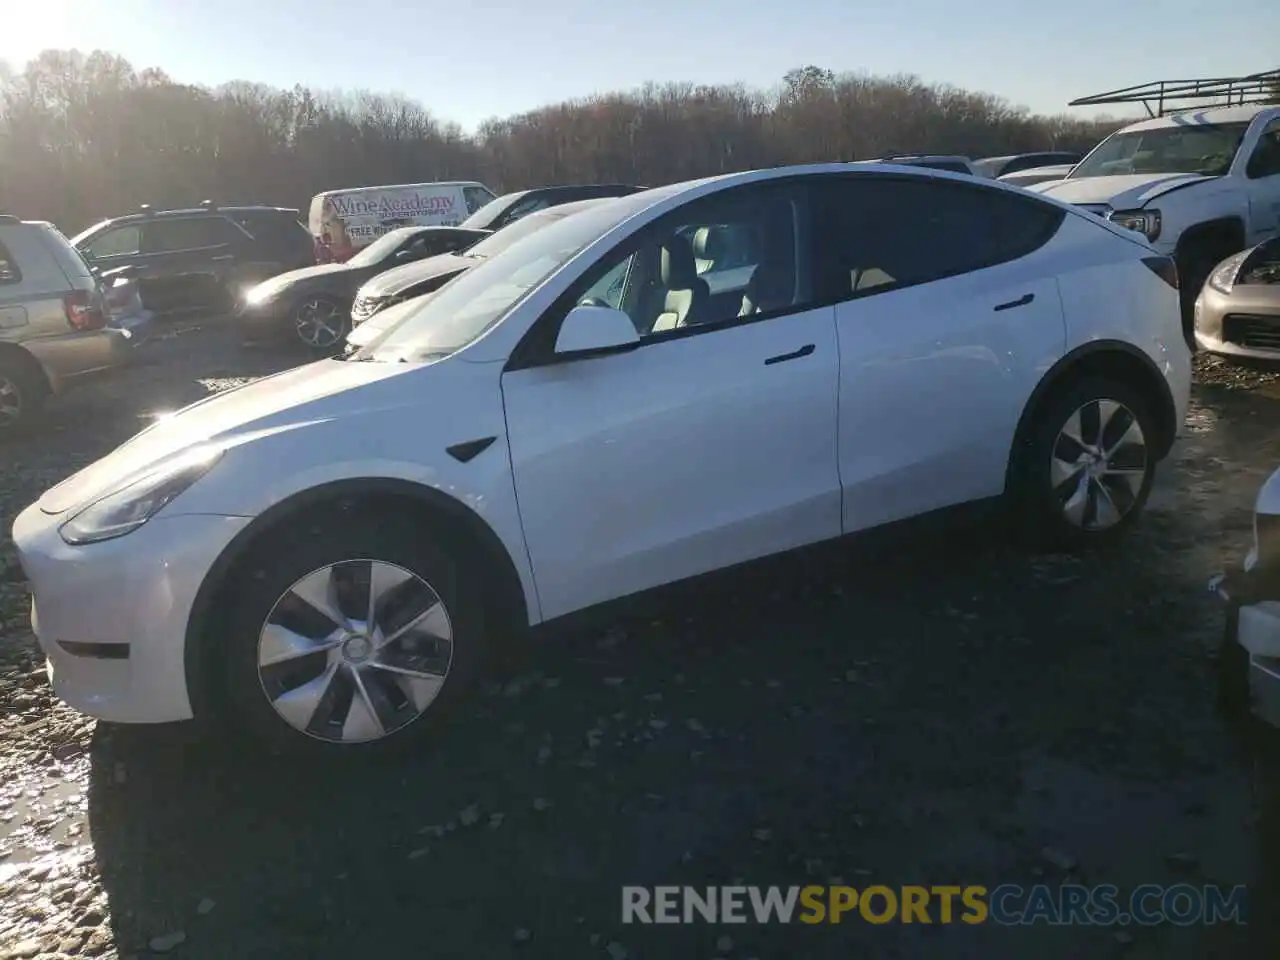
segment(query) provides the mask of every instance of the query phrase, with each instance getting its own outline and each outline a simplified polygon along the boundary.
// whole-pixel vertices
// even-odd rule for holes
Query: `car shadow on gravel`
[[[1121,941],[1113,930],[847,924],[800,930],[794,926],[625,926],[619,921],[622,884],[1021,883],[1253,882],[1275,892],[1274,877],[1253,844],[1280,834],[1274,803],[1262,797],[1257,831],[1241,829],[1260,775],[1225,735],[1212,698],[1210,646],[1221,618],[1160,545],[1171,521],[1156,515],[1123,547],[1082,557],[1032,557],[995,532],[963,524],[944,536],[907,531],[860,543],[824,546],[672,587],[537,632],[529,669],[496,678],[430,747],[417,754],[351,765],[266,761],[188,725],[131,729],[100,724],[92,746],[89,824],[122,955],[183,941],[183,957],[318,957],[384,954],[487,957],[900,956],[1062,957],[1250,955],[1241,928],[1134,929]],[[1076,866],[1041,851],[1065,847]]]

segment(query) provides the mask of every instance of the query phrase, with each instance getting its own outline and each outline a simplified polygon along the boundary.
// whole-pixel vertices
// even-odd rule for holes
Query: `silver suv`
[[[24,221],[8,215],[0,215],[0,437],[28,424],[45,399],[79,375],[121,364],[131,352],[128,332],[107,327],[106,303],[95,275],[63,235],[51,223]]]

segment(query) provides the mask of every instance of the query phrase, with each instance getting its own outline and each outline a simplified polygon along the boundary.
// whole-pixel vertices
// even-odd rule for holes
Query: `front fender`
[[[198,514],[258,517],[280,504],[322,487],[349,481],[393,481],[435,491],[474,514],[497,537],[519,577],[533,623],[542,619],[517,508],[502,408],[494,370],[494,390],[467,390],[465,403],[455,401],[447,411],[428,403],[429,389],[418,403],[389,407],[375,407],[338,416],[309,419],[230,446],[212,470],[164,509],[165,515]],[[453,445],[492,437],[494,442],[473,458],[462,463],[447,451]]]

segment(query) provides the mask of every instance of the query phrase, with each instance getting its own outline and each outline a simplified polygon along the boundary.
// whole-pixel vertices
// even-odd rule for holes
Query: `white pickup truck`
[[[1260,105],[1183,111],[1133,124],[1108,136],[1061,180],[1030,185],[1027,189],[1073,204],[1143,234],[1157,250],[1175,258],[1181,277],[1184,327],[1190,339],[1194,301],[1213,267],[1226,257],[1280,233],[1280,105]]]

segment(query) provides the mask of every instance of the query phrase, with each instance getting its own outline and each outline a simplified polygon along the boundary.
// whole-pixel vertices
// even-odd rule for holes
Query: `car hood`
[[[250,382],[204,399],[160,419],[109,454],[46,492],[38,502],[44,513],[55,514],[93,502],[158,466],[162,461],[200,443],[231,446],[260,435],[281,431],[351,412],[349,392],[401,374],[412,368],[406,364],[322,360]]]
[[[437,277],[459,272],[478,264],[479,260],[452,253],[445,253],[416,262],[396,267],[372,278],[361,287],[358,296],[377,298],[396,295],[404,289],[417,283]]]
[[[394,304],[379,311],[356,327],[347,335],[346,342],[349,353],[362,348],[399,321],[407,314],[417,309],[421,302],[435,295],[434,291],[421,296]]]
[[[1218,178],[1197,174],[1129,174],[1067,179],[1029,185],[1025,188],[1071,204],[1107,204],[1117,210],[1139,208],[1159,196],[1179,187]]]
[[[370,268],[353,266],[348,263],[326,263],[293,270],[277,275],[258,284],[252,291],[255,298],[267,299],[284,291],[304,284],[309,285],[313,284],[326,285],[332,282],[341,282],[349,278],[356,283],[360,278],[368,275]]]

